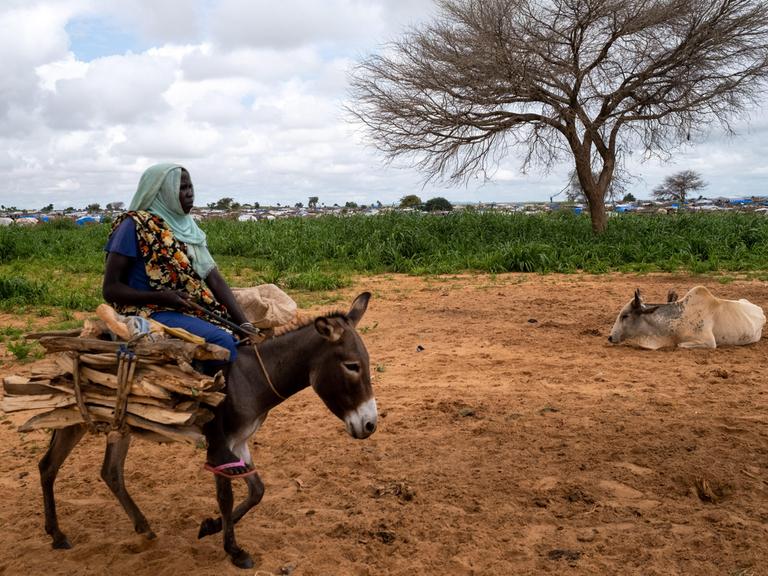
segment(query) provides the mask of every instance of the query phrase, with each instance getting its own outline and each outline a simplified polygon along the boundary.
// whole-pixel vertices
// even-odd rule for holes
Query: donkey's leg
[[[65,535],[59,528],[53,487],[59,468],[83,436],[86,431],[85,425],[76,425],[65,428],[53,430],[48,449],[38,464],[43,494],[45,519],[45,530],[52,538],[52,546],[56,549],[68,549],[73,547]]]
[[[144,534],[147,538],[152,539],[156,537],[148,522],[125,488],[124,481],[124,464],[130,442],[130,432],[110,431],[107,437],[107,447],[101,473],[102,478],[109,487],[133,522],[136,533]]]
[[[265,488],[263,482],[257,474],[244,478],[248,486],[248,495],[234,510],[232,514],[232,522],[234,526],[248,511],[260,502],[264,494]],[[209,517],[202,521],[197,538],[200,538],[217,533],[222,530],[222,517],[214,519]]]
[[[220,476],[216,476],[217,499],[221,514],[223,533],[223,540],[224,548],[231,560],[237,567],[247,569],[252,568],[254,564],[250,555],[244,550],[238,546],[235,538],[233,516],[232,518],[233,500],[232,484],[230,479]]]

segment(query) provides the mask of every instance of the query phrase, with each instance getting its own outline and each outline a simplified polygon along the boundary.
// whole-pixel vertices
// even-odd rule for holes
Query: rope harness
[[[129,393],[133,383],[136,365],[138,364],[138,359],[133,351],[122,345],[120,349],[117,353],[118,362],[117,377],[117,392],[112,425],[112,430],[123,431],[125,427],[125,421],[127,409],[127,401]]]
[[[267,382],[271,390],[278,398],[282,400],[286,400],[287,398],[278,392],[276,388],[272,382],[268,372],[264,364],[256,343],[252,346],[259,364]]]
[[[134,352],[124,345],[117,352],[117,376],[115,406],[110,430],[125,432],[127,428],[126,419],[128,398],[134,379],[138,359]],[[81,385],[82,375],[79,354],[75,353],[72,357],[73,367],[72,371],[73,379],[73,385],[76,403],[85,424],[90,433],[95,433],[105,431],[106,423],[94,421],[87,407]]]

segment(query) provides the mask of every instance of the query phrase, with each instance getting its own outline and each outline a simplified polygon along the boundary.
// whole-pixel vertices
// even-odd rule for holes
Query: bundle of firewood
[[[208,343],[199,344],[172,339],[131,343],[56,335],[39,337],[39,342],[47,351],[46,357],[30,366],[25,376],[9,376],[3,379],[4,395],[0,408],[6,413],[34,409],[36,414],[20,427],[20,432],[43,428],[61,428],[84,422],[92,431],[130,428],[131,432],[138,433],[158,441],[182,441],[198,445],[203,442],[201,427],[214,416],[210,409],[223,401],[224,378],[221,372],[214,377],[208,377],[192,368],[194,360],[227,360],[229,352],[225,349]]]

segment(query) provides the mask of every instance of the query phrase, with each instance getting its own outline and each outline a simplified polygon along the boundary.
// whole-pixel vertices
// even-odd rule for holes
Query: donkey
[[[369,357],[363,342],[355,328],[367,309],[370,293],[364,292],[355,299],[348,313],[336,313],[321,317],[258,345],[259,354],[264,358],[263,368],[255,351],[249,347],[242,348],[228,373],[225,400],[216,408],[214,418],[204,428],[210,461],[212,456],[240,459],[237,463],[214,468],[206,464],[207,469],[215,471],[216,494],[221,516],[215,519],[207,518],[201,523],[198,538],[222,531],[224,548],[233,563],[240,568],[253,568],[253,559],[236,543],[234,526],[249,510],[261,501],[265,488],[254,468],[247,442],[264,421],[269,411],[300,390],[311,386],[334,415],[344,421],[347,432],[354,438],[363,439],[373,434],[377,426],[377,411],[371,383]],[[53,431],[48,450],[39,463],[44,502],[45,530],[52,538],[53,548],[71,548],[71,544],[58,525],[53,488],[59,468],[87,430],[83,423]],[[132,520],[136,532],[152,540],[155,536],[146,519],[125,488],[123,469],[130,441],[130,432],[112,431],[108,436],[101,476]],[[233,510],[232,477],[243,477],[248,487],[247,497]]]

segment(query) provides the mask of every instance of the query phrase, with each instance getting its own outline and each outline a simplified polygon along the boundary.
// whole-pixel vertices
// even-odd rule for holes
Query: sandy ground
[[[229,563],[217,536],[196,540],[200,520],[216,512],[212,478],[201,469],[204,452],[180,444],[158,445],[136,440],[127,460],[127,484],[160,537],[150,543],[133,533],[129,521],[98,476],[105,438],[88,436],[64,465],[57,486],[61,526],[75,546],[70,551],[53,551],[45,534],[36,464],[48,442],[45,433],[19,434],[14,427],[24,418],[0,416],[0,574],[92,575],[269,574],[317,575],[432,574],[601,574],[754,576],[768,574],[768,348],[765,338],[754,346],[703,351],[680,350],[646,351],[608,344],[607,335],[617,312],[639,285],[649,300],[662,301],[671,286],[681,294],[700,282],[725,298],[746,298],[768,309],[768,288],[757,280],[719,284],[715,279],[657,275],[562,276],[504,275],[425,279],[395,276],[364,278],[342,293],[344,309],[359,290],[369,289],[375,294],[361,326],[370,354],[380,416],[380,429],[367,441],[353,441],[312,391],[306,390],[276,409],[254,439],[255,456],[267,489],[265,500],[236,527],[239,541],[256,559],[256,569],[242,572]]]

